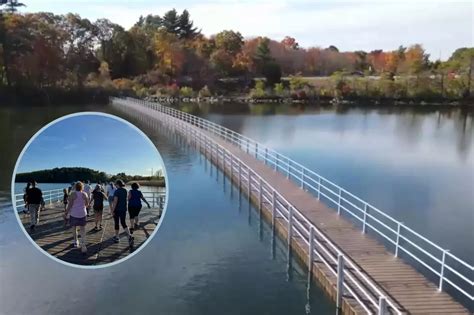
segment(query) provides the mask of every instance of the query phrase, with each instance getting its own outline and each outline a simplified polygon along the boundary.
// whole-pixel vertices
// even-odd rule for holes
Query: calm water
[[[169,193],[168,208],[161,227],[154,239],[136,256],[116,266],[98,270],[78,270],[58,264],[36,250],[23,234],[16,221],[10,201],[10,189],[11,173],[17,156],[25,143],[43,124],[69,112],[84,110],[84,108],[65,107],[60,110],[36,108],[41,114],[33,115],[26,109],[0,109],[0,147],[2,167],[0,177],[0,298],[1,312],[8,314],[69,314],[80,309],[83,313],[120,314],[152,313],[163,314],[307,314],[333,314],[335,309],[315,283],[311,284],[309,292],[305,269],[289,257],[285,244],[273,238],[268,225],[259,218],[258,212],[239,196],[236,190],[230,190],[228,182],[224,185],[221,174],[214,169],[211,176],[210,168],[198,155],[181,144],[171,135],[143,128],[159,149],[167,168]]]
[[[259,141],[308,167],[385,211],[470,263],[474,263],[474,170],[474,111],[428,109],[352,109],[339,111],[309,108],[304,109],[287,106],[274,107],[260,105],[251,107],[249,113],[223,114],[227,110],[220,108],[220,114],[210,112],[206,109],[201,114],[211,120]]]

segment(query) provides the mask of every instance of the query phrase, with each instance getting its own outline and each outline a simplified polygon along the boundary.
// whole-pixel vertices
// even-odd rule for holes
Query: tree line
[[[93,89],[132,94],[139,96],[160,95],[206,96],[234,92],[249,92],[253,95],[270,94],[276,95],[288,93],[292,96],[311,93],[336,95],[365,94],[370,97],[370,84],[374,94],[388,96],[402,94],[422,95],[429,94],[453,98],[470,97],[474,54],[474,48],[458,48],[447,61],[430,61],[429,56],[419,43],[408,47],[401,46],[393,51],[374,50],[370,51],[340,51],[336,46],[302,48],[292,36],[277,40],[264,37],[244,38],[240,32],[233,30],[224,30],[212,36],[205,36],[194,24],[187,9],[180,13],[173,9],[163,14],[142,16],[129,30],[105,18],[91,21],[76,14],[58,15],[44,12],[20,14],[16,9],[24,4],[14,0],[0,0],[0,87],[30,88],[43,90],[54,89]],[[291,83],[281,77],[330,76],[329,85],[321,87],[307,80],[298,90],[292,90]],[[362,84],[347,84],[345,78],[354,77],[367,78]],[[369,82],[369,76],[379,76],[382,80]],[[254,88],[256,78],[261,78],[262,83]]]
[[[93,183],[115,181],[119,179],[123,180],[126,183],[135,180],[160,180],[164,178],[160,170],[152,176],[128,175],[122,172],[115,175],[107,174],[105,172],[82,167],[63,167],[61,168],[57,168],[16,174],[15,182],[28,182],[34,180],[40,183],[69,183],[77,181],[85,181],[89,180]]]

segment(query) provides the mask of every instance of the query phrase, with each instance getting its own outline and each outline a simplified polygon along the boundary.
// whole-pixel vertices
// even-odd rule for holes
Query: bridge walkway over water
[[[21,212],[23,209],[22,200],[17,202],[17,210],[24,228],[35,243],[48,253],[53,256],[65,262],[80,265],[100,265],[114,262],[131,254],[144,244],[154,231],[161,216],[162,209],[159,207],[153,207],[149,209],[145,206],[141,211],[139,217],[140,219],[139,228],[133,231],[134,241],[131,247],[125,232],[121,228],[120,240],[118,244],[113,241],[113,236],[115,235],[114,222],[108,206],[104,206],[103,215],[102,230],[94,231],[94,210],[90,209],[90,215],[87,219],[86,230],[86,239],[87,253],[83,254],[79,248],[74,248],[73,244],[72,229],[69,225],[65,225],[63,216],[64,212],[64,205],[57,200],[63,197],[60,189],[56,191],[43,191],[46,202],[45,209],[40,212],[40,221],[33,231],[29,230],[30,222],[30,214]],[[127,214],[127,225],[129,223]]]
[[[376,313],[381,314],[470,314],[467,309],[413,267],[387,250],[383,243],[371,234],[361,232],[351,219],[340,214],[350,206],[340,201],[343,193],[339,189],[339,196],[331,198],[329,192],[323,190],[320,181],[316,196],[304,180],[305,175],[303,170],[301,183],[290,178],[290,162],[287,174],[277,170],[280,166],[277,158],[273,163],[268,159],[258,159],[260,154],[269,155],[268,149],[259,148],[257,143],[253,151],[249,149],[249,142],[236,144],[231,135],[217,135],[207,126],[203,126],[199,118],[182,113],[182,117],[175,117],[180,114],[157,104],[130,100],[114,100],[115,104],[125,108],[129,114],[134,114],[144,119],[159,121],[180,133],[219,168],[258,205],[268,219],[272,221],[272,226],[285,238],[298,255],[310,265],[313,275],[324,287],[344,313],[351,314]],[[321,201],[323,195],[331,199],[337,199],[337,212]],[[403,249],[399,241],[400,235],[400,224],[397,239],[397,251]],[[364,230],[371,226],[364,218]]]

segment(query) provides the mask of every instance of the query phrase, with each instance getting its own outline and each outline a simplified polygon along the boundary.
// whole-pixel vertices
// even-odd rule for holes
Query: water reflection
[[[337,183],[394,216],[467,261],[474,262],[474,249],[468,242],[474,238],[474,169],[473,145],[474,141],[473,108],[416,107],[356,108],[347,107],[337,109],[325,107],[309,107],[304,108],[285,105],[253,105],[253,113],[266,113],[261,115],[237,114],[230,110],[223,115],[212,112],[200,113],[205,117],[254,139],[287,155]]]
[[[240,212],[237,198],[230,199],[230,186],[227,180],[225,194],[221,184],[216,182],[209,174],[209,166],[204,170],[206,163],[199,164],[199,154],[181,142],[178,136],[156,126],[119,114],[139,126],[160,149],[168,172],[170,193],[167,212],[160,230],[147,247],[131,260],[110,268],[94,271],[76,272],[51,260],[33,248],[18,227],[9,199],[9,175],[6,181],[2,178],[6,199],[0,200],[0,250],[2,258],[0,262],[0,303],[5,314],[43,314],[47,313],[68,314],[80,308],[83,312],[106,313],[222,314],[223,310],[228,314],[303,314],[306,301],[305,292],[306,282],[302,276],[289,283],[285,282],[286,264],[285,245],[280,243],[275,261],[268,258],[271,241],[268,236],[269,227],[262,224],[262,241],[259,241],[259,228],[254,224],[248,225],[246,211]],[[26,132],[15,134],[21,146],[43,124],[55,118],[57,113],[50,112],[48,117],[32,121]],[[328,314],[333,312],[334,307],[321,292],[315,292],[313,298],[319,305],[315,313]],[[242,198],[240,208],[249,207],[252,223],[259,219],[256,210]],[[133,287],[133,302],[117,303],[117,296],[129,296]],[[0,151],[9,146],[14,143],[0,142]],[[22,148],[7,148],[7,152],[18,151]],[[14,162],[17,156],[9,156],[10,160]],[[12,167],[1,172],[11,173]],[[49,290],[44,290],[46,282]]]

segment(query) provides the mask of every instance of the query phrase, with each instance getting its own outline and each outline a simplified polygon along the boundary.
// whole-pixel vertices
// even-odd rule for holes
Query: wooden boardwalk
[[[86,239],[87,253],[83,254],[79,248],[74,248],[73,243],[72,230],[70,226],[65,226],[63,218],[64,209],[62,203],[54,203],[46,206],[45,210],[41,211],[40,216],[40,222],[32,233],[29,228],[30,222],[30,218],[29,214],[19,213],[23,225],[30,236],[41,248],[51,255],[59,259],[73,264],[84,265],[98,265],[110,263],[116,261],[125,257],[137,250],[150,236],[154,230],[161,216],[161,210],[157,208],[148,209],[146,206],[140,211],[140,227],[133,232],[134,240],[133,245],[130,246],[125,232],[123,232],[121,226],[120,243],[115,243],[112,238],[115,234],[114,229],[114,222],[108,206],[105,207],[103,213],[103,229],[96,232],[92,230],[95,226],[93,211],[91,208],[91,215],[87,218],[86,233]],[[127,225],[129,225],[128,218],[127,213]]]
[[[189,124],[188,129],[194,129],[196,133],[202,133],[227,150],[258,174],[286,199],[302,213],[332,241],[339,247],[346,256],[351,258],[357,265],[372,281],[376,283],[388,298],[395,303],[400,310],[407,314],[471,314],[466,308],[445,292],[439,292],[436,285],[401,259],[396,257],[386,249],[384,245],[368,234],[364,234],[347,219],[317,200],[317,198],[281,174],[238,147],[206,131]],[[235,172],[231,172],[229,164],[223,163],[212,151],[193,143],[215,165],[225,172],[235,183],[240,185],[244,193],[250,192],[249,198],[257,204],[259,203],[258,190],[248,189],[248,182],[240,180]],[[336,284],[336,279],[324,264],[316,260],[312,264],[313,276],[319,281],[330,296],[335,300]],[[178,127],[178,121],[182,124],[183,122],[159,112],[145,107],[134,107],[133,109],[146,120],[154,119],[159,120],[169,127],[180,131],[186,138],[188,133]],[[344,295],[342,311],[346,314],[362,314],[366,313],[358,303],[352,297]],[[296,237],[292,237],[291,244],[298,256],[305,262],[308,254],[307,245]],[[283,238],[287,237],[287,224],[281,219],[276,219],[276,230]],[[263,203],[261,208],[265,217],[271,219],[271,205]],[[319,243],[325,243],[323,239],[318,239]],[[187,139],[192,143],[193,139]]]
[[[386,293],[392,299],[408,314],[469,314],[468,310],[455,300],[448,294],[444,292],[439,292],[437,286],[401,259],[397,258],[375,239],[367,234],[362,234],[360,229],[355,227],[350,221],[316,199],[314,195],[304,190],[283,175],[239,148],[212,135],[208,135],[216,142],[229,151],[257,173],[301,212],[315,225],[327,235],[345,254],[353,259]],[[301,243],[304,252],[303,259],[307,256],[306,245]],[[314,262],[314,268],[322,268],[322,263]],[[271,212],[269,204],[267,210]]]

